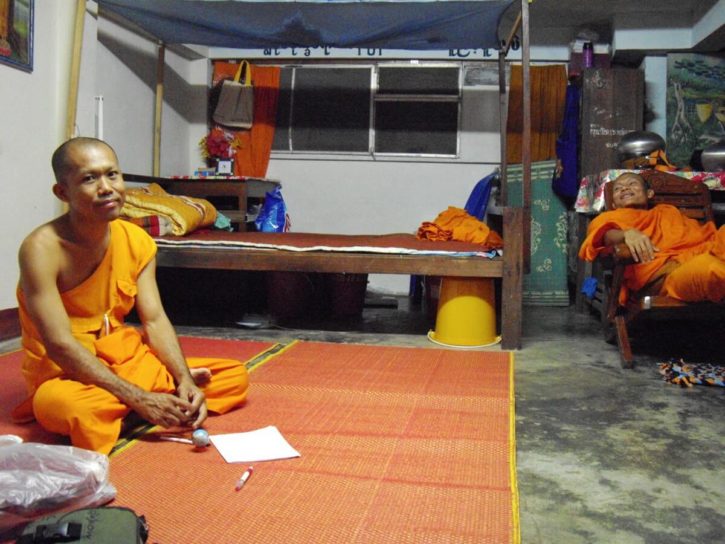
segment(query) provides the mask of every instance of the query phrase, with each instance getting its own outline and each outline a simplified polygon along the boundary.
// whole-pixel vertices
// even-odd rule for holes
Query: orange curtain
[[[531,92],[531,158],[532,162],[554,159],[556,155],[556,141],[562,127],[567,81],[565,65],[552,65],[550,66],[532,66],[530,70]],[[508,164],[522,163],[523,108],[522,104],[523,90],[521,65],[512,66],[509,96],[507,126],[507,150],[506,155]]]
[[[251,65],[251,76],[254,88],[254,121],[250,130],[242,130],[237,132],[237,138],[242,142],[235,155],[234,168],[234,174],[238,176],[261,177],[266,176],[273,140],[276,121],[277,103],[279,91],[280,67],[263,67]],[[233,78],[238,67],[238,63],[224,62],[215,62],[214,67],[213,85],[226,78]]]

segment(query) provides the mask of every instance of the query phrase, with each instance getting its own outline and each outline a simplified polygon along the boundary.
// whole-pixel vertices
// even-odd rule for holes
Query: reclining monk
[[[665,204],[659,204],[650,209],[648,205],[654,193],[642,177],[634,173],[624,173],[613,181],[612,194],[613,209],[600,214],[589,225],[587,236],[579,251],[580,258],[591,261],[605,248],[624,242],[630,250],[635,263],[625,270],[624,285],[630,292],[654,295],[665,295],[678,300],[691,302],[707,300],[718,303],[725,301],[725,226],[717,230],[713,222],[703,224],[685,215],[676,207]]]
[[[22,243],[19,252],[20,278],[17,291],[24,352],[23,373],[31,396],[12,413],[17,420],[35,419],[48,431],[70,436],[72,445],[108,454],[121,433],[123,419],[132,411],[149,422],[165,427],[200,428],[210,411],[222,414],[244,403],[249,379],[244,365],[236,360],[193,358],[185,359],[173,328],[162,305],[155,277],[156,243],[143,229],[119,218],[125,195],[124,182],[114,150],[105,142],[91,138],[74,138],[61,145],[53,154],[52,165],[56,180],[52,192],[68,206],[66,213],[32,231]],[[124,323],[125,317],[135,305],[143,333]]]

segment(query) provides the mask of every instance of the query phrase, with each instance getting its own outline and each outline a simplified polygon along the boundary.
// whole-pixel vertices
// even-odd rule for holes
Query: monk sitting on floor
[[[108,454],[120,435],[123,418],[133,411],[148,422],[166,427],[199,428],[207,417],[207,410],[221,414],[244,403],[249,382],[245,366],[238,361],[196,358],[185,359],[174,330],[162,306],[155,277],[155,241],[140,228],[118,218],[125,198],[124,182],[114,150],[104,142],[90,138],[74,138],[61,145],[53,155],[52,164],[57,183],[53,187],[54,194],[69,207],[66,213],[34,230],[22,243],[19,253],[20,279],[17,291],[24,357],[23,371],[31,396],[13,412],[17,420],[36,419],[48,431],[70,436],[73,445]],[[144,333],[124,323],[124,319],[135,305]]]
[[[642,177],[633,173],[624,173],[612,182],[613,210],[602,213],[592,221],[579,253],[580,258],[592,261],[604,248],[623,242],[629,247],[635,263],[625,270],[624,285],[630,292],[665,295],[678,300],[691,302],[709,300],[717,303],[725,301],[725,226],[717,230],[713,222],[702,224],[686,216],[676,207],[664,204],[657,205],[649,209],[648,204],[654,193]]]

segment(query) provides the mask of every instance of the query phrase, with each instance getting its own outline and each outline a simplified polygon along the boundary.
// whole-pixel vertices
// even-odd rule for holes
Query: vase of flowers
[[[241,146],[241,143],[235,135],[226,131],[219,127],[213,127],[209,133],[200,140],[199,145],[202,156],[206,161],[208,166],[216,168],[220,161],[232,161],[237,149]]]

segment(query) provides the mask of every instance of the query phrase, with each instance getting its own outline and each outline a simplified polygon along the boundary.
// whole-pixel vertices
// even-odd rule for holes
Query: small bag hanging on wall
[[[223,126],[240,129],[250,129],[253,123],[254,107],[254,91],[251,79],[251,67],[248,61],[241,61],[233,80],[224,80],[219,94],[219,98],[212,117],[213,121]]]

